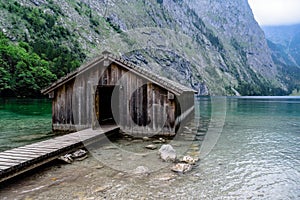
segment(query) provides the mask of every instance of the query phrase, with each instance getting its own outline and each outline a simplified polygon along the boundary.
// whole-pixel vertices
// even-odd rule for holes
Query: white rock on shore
[[[174,162],[176,159],[176,153],[175,149],[170,145],[168,144],[166,145],[162,145],[161,148],[160,147],[158,154],[159,152],[160,157],[162,160],[167,162],[170,161]]]

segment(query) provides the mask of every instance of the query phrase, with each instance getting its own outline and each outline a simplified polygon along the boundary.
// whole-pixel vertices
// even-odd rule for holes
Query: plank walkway
[[[0,182],[2,182],[18,175],[54,160],[61,156],[71,152],[77,149],[94,143],[104,138],[105,134],[109,134],[119,130],[119,127],[114,125],[106,125],[108,126],[103,126],[99,129],[95,130],[89,129],[84,130],[62,136],[56,137],[51,139],[36,143],[20,147],[2,152],[0,152]]]

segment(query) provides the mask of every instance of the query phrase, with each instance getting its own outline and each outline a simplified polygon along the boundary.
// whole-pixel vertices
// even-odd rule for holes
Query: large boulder
[[[175,149],[170,145],[168,144],[166,145],[162,145],[160,149],[159,148],[159,153],[160,157],[162,160],[167,162],[170,161],[174,162],[176,159],[176,153]]]

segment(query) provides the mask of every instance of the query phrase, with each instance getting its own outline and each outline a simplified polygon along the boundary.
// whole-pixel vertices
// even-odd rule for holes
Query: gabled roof
[[[110,52],[104,51],[101,56],[98,57],[87,63],[87,64],[83,65],[74,71],[61,78],[52,84],[48,87],[42,90],[42,94],[47,94],[53,91],[57,88],[63,85],[69,81],[77,77],[77,76],[94,67],[99,63],[105,60],[108,60],[117,64],[125,68],[141,77],[145,78],[149,81],[154,83],[161,87],[166,89],[176,94],[180,94],[184,92],[191,92],[196,93],[198,92],[194,90],[178,83],[174,81],[168,79],[155,74],[130,62],[118,56],[111,54]]]

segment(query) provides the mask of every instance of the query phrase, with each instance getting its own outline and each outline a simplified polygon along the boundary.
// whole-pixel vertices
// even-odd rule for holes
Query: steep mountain
[[[280,74],[284,82],[288,83],[289,87],[289,90],[297,89],[299,92],[300,88],[300,23],[295,25],[275,26],[263,26],[262,29],[264,30],[266,37],[268,41],[268,45],[271,50],[273,59],[276,64],[281,67]]]
[[[152,70],[162,75],[199,90],[200,94],[223,95],[271,95],[286,94],[291,91],[292,87],[288,81],[283,80],[280,65],[274,62],[263,32],[255,21],[247,0],[180,0],[68,0],[64,1],[54,0],[1,0],[0,5],[0,27],[5,36],[10,40],[8,43],[24,49],[29,55],[33,54],[49,64],[42,66],[44,70],[53,74],[43,82],[50,83],[54,77],[59,78],[93,57],[99,54],[104,50],[108,50],[125,58],[139,65]],[[17,57],[11,62],[12,55],[5,47],[1,52],[1,63],[5,63],[4,67],[0,67],[0,77],[7,77],[0,84],[0,92],[7,93],[12,91],[16,95],[18,79],[11,83],[9,75],[24,79],[11,65],[18,65],[21,70],[27,70],[31,72],[27,77],[34,76],[34,64],[20,65]]]
[[[300,66],[300,24],[295,24],[297,25],[276,26],[263,26],[262,28],[264,31],[267,39],[279,46],[290,56],[290,61],[293,61],[296,65]]]

